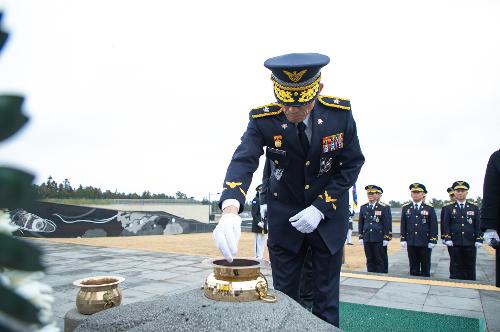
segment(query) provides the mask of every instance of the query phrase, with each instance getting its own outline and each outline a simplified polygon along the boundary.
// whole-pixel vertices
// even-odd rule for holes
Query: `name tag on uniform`
[[[377,216],[381,216],[382,215],[382,211],[375,211],[375,215]]]
[[[474,214],[475,216],[474,211],[467,211],[467,215],[470,216],[474,216]]]

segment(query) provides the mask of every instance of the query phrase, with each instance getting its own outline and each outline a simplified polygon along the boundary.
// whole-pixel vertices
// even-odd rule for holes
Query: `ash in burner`
[[[213,264],[221,266],[236,267],[241,267],[258,266],[260,263],[258,261],[247,259],[235,259],[230,263],[223,259],[214,261],[213,260]]]

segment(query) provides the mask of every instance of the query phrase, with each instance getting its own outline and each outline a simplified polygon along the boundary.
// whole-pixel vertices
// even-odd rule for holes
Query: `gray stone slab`
[[[469,298],[479,299],[480,298],[479,291],[474,289],[459,288],[453,287],[435,286],[431,286],[429,292],[429,294],[436,295],[440,295],[460,297]]]
[[[159,280],[166,280],[178,277],[182,274],[178,273],[175,273],[163,271],[147,271],[142,273],[139,275],[142,279],[143,278],[161,281]]]
[[[472,299],[460,297],[453,296],[435,295],[428,295],[426,300],[425,305],[429,306],[456,309],[478,311],[482,311],[482,307],[480,299]]]
[[[417,311],[421,311],[423,305],[421,304],[402,302],[388,301],[383,299],[379,299],[375,297],[369,301],[365,304],[376,306],[386,307],[398,309],[401,309]]]
[[[63,252],[51,253],[46,256],[52,256],[64,258],[73,259],[78,259],[92,257],[94,256],[91,254],[85,254],[77,252],[72,251],[70,252],[65,251]]]
[[[193,287],[185,284],[173,282],[151,282],[138,286],[127,289],[130,290],[139,291],[149,293],[155,295],[165,295],[169,294],[174,291],[181,289],[192,289]],[[125,290],[123,294],[126,294]]]
[[[388,282],[383,288],[384,291],[390,291],[398,293],[408,292],[413,293],[421,293],[426,294],[429,292],[430,286],[428,285],[414,284],[410,283],[392,282]]]
[[[495,330],[500,330],[500,318],[495,318],[497,319],[488,319],[487,318],[486,323],[488,330],[488,331]]]
[[[401,302],[409,304],[416,304],[422,306],[426,300],[427,294],[423,293],[419,293],[404,291],[395,291],[384,287],[372,297],[372,300],[377,301],[389,303],[397,302]]]
[[[201,290],[194,290],[160,300],[121,306],[116,308],[97,313],[84,320],[75,331],[124,331],[131,330],[139,332],[152,331],[165,331],[166,328],[177,331],[211,331],[215,332],[226,331],[324,331],[339,331],[338,329],[316,317],[284,294],[277,291],[278,301],[273,304],[265,303],[261,301],[245,302],[219,302],[210,300],[204,297]]]
[[[465,310],[448,308],[446,307],[439,307],[427,305],[423,305],[422,311],[426,312],[442,314],[449,315],[464,317],[474,318],[485,319],[483,312],[479,311]]]
[[[203,271],[203,269],[198,268],[190,266],[177,266],[172,268],[168,271],[174,272],[178,272],[182,273],[186,272],[191,273],[195,273]]]
[[[362,279],[348,278],[345,280],[340,284],[347,286],[353,286],[371,288],[376,288],[378,289],[384,286],[388,282],[375,280]]]

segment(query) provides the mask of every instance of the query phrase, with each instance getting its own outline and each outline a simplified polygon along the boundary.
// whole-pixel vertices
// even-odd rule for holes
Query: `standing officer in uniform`
[[[441,239],[443,244],[446,244],[446,238],[445,240],[447,234],[445,234],[443,227],[443,223],[445,210],[448,206],[453,205],[455,201],[455,197],[453,187],[454,186],[447,188],[447,192],[449,196],[449,201],[444,203],[440,213],[440,225]],[[449,252],[449,247],[448,250]]]
[[[383,248],[384,250],[384,273],[388,273],[388,245],[390,240],[391,242],[392,238],[392,215],[391,206],[383,202],[381,202],[381,198],[383,193],[383,190],[381,190],[381,193],[377,194],[378,196],[378,203],[384,207],[389,220],[389,232],[388,236],[384,236]]]
[[[437,242],[438,230],[436,213],[432,205],[424,202],[424,197],[427,191],[424,185],[419,183],[410,184],[412,202],[403,205],[401,217],[401,247],[407,248],[411,275],[419,276],[430,277],[431,253]]]
[[[247,128],[227,170],[220,202],[223,214],[213,234],[216,245],[227,260],[231,261],[236,253],[241,230],[241,219],[238,215],[243,209],[246,193],[264,147],[266,147],[266,157],[274,163],[274,170],[270,178],[267,211],[269,226],[268,248],[271,260],[274,287],[297,301],[299,294],[299,284],[304,258],[310,246],[312,254],[313,284],[314,296],[312,313],[335,326],[339,325],[339,283],[342,260],[342,250],[346,237],[348,225],[349,188],[353,186],[364,162],[357,135],[356,125],[352,114],[349,100],[318,95],[322,88],[320,69],[330,62],[327,56],[314,53],[289,54],[268,59],[264,64],[272,73],[271,78],[278,103],[270,104],[252,110]]]
[[[389,218],[385,204],[383,205],[378,202],[380,195],[383,191],[381,187],[374,185],[369,185],[365,187],[369,202],[361,206],[359,214],[358,228],[359,238],[359,243],[363,245],[367,262],[367,272],[375,272],[384,273],[385,269],[384,262],[384,247],[388,245],[390,231]]]
[[[256,195],[252,202],[252,231],[255,235],[254,248],[255,258],[259,259],[263,258],[265,246],[267,230],[267,219],[262,217],[260,212],[261,206],[260,196],[262,191],[262,185],[258,185],[256,189]]]
[[[483,198],[481,212],[481,228],[484,233],[484,239],[487,244],[496,248],[496,286],[500,288],[500,257],[498,243],[500,241],[498,233],[500,230],[500,149],[491,155],[488,162],[484,180],[483,193]]]
[[[444,213],[443,224],[443,231],[445,235],[445,244],[448,246],[450,254],[450,279],[476,280],[476,271],[475,269],[477,248],[481,246],[483,241],[480,229],[480,212],[478,206],[466,201],[467,194],[470,187],[468,183],[464,181],[455,181],[453,185],[456,200],[454,204],[447,206]]]

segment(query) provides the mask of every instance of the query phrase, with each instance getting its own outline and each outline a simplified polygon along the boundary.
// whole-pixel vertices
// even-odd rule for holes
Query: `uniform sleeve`
[[[263,173],[262,182],[261,195],[260,193],[261,204],[267,204],[267,197],[268,193],[271,174],[271,164],[270,160],[266,157]]]
[[[364,211],[363,205],[360,209],[358,223],[358,233],[359,239],[363,239],[363,235],[364,221],[364,214],[365,216],[363,209]]]
[[[220,208],[223,201],[227,199],[236,199],[240,203],[239,214],[243,211],[246,198],[246,194],[251,182],[253,174],[258,166],[259,158],[263,153],[264,142],[262,136],[256,127],[254,120],[250,119],[249,123],[246,130],[241,139],[241,143],[237,148],[228,167],[223,185],[223,191],[219,203]]]
[[[406,241],[406,215],[403,207],[401,214],[400,229],[400,240],[402,241]]]
[[[431,208],[430,211],[430,233],[429,242],[432,243],[436,244],[438,239],[438,231],[437,216],[434,208]]]
[[[322,195],[315,200],[312,205],[319,209],[323,214],[327,215],[332,212],[332,202],[334,207],[335,205],[336,198],[351,188],[355,183],[365,159],[361,150],[357,134],[356,124],[351,111],[348,111],[346,128],[344,136],[343,148],[339,155],[338,167],[331,177],[325,189],[328,195]]]
[[[383,218],[383,224],[384,240],[389,241],[390,241],[392,237],[391,226],[392,220],[392,216],[388,207],[386,207],[385,209],[384,207]]]
[[[443,224],[445,209],[447,207],[443,206],[442,206],[440,213],[440,218],[439,220],[440,224],[441,238],[442,240],[446,240],[445,237],[446,231],[445,233]]]
[[[391,240],[393,236],[392,233],[392,220],[393,222],[392,215],[391,206],[389,206],[387,207],[389,222],[389,235]]]
[[[450,226],[451,220],[451,209],[447,207],[443,207],[443,211],[442,215],[443,215],[441,223],[441,227],[442,237],[445,241],[447,241],[451,240],[451,230]]]
[[[483,189],[483,196],[481,212],[481,228],[484,232],[487,229],[493,229],[500,230],[500,150],[499,150],[492,154],[488,162],[485,175]]]
[[[483,238],[480,226],[481,220],[480,215],[480,211],[478,207],[475,208],[475,213],[474,218],[475,218],[474,222],[475,234],[475,242],[483,243]]]

